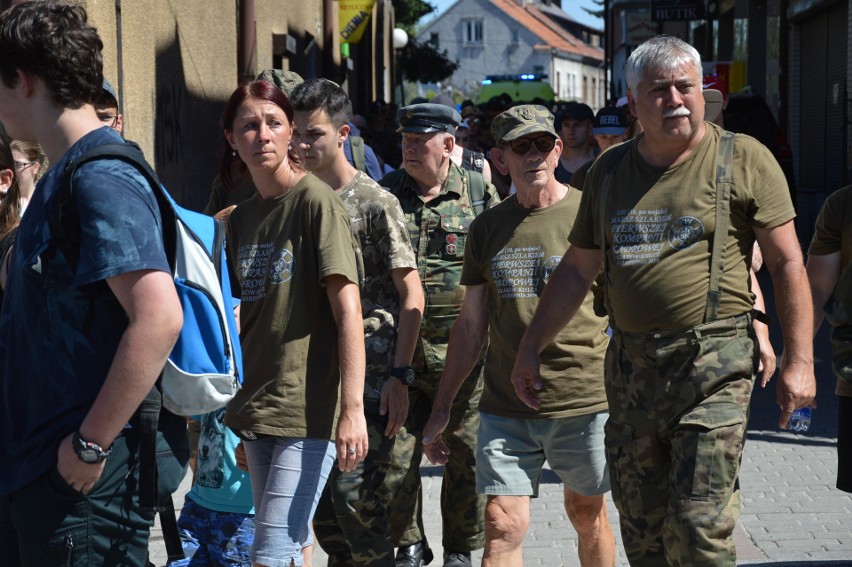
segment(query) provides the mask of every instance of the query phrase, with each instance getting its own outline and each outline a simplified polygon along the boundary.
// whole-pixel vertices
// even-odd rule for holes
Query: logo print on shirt
[[[702,238],[704,231],[704,227],[700,220],[694,217],[688,216],[684,216],[674,221],[671,226],[668,235],[669,243],[675,250],[684,250],[696,244]]]
[[[277,253],[269,267],[269,280],[274,284],[279,284],[288,281],[293,276],[294,262],[294,258],[292,253],[288,249],[283,249]]]

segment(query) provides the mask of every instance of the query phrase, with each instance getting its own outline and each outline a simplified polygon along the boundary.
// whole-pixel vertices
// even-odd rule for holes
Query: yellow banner
[[[358,43],[360,40],[369,22],[375,0],[338,0],[339,12],[340,40],[345,43]]]

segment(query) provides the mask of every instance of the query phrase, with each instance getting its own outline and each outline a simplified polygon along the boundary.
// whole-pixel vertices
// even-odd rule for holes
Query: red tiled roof
[[[563,28],[531,3],[523,7],[518,4],[516,0],[490,0],[495,6],[542,40],[543,44],[534,46],[536,50],[554,48],[566,52],[588,57],[602,61],[604,57],[603,49],[586,44]]]

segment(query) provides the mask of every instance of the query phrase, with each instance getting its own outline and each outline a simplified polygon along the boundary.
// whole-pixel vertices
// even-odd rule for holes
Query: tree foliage
[[[412,37],[415,33],[415,27],[421,18],[435,11],[436,7],[429,3],[422,0],[392,0],[395,14],[396,26],[405,30]]]
[[[600,9],[591,9],[584,7],[581,8],[589,14],[595,17],[603,19],[605,14],[604,15],[605,10],[604,1],[602,0],[593,0],[594,4],[598,5]]]
[[[428,83],[441,81],[452,75],[458,67],[458,62],[450,61],[446,50],[441,51],[429,43],[416,41],[416,25],[425,16],[432,13],[436,10],[435,6],[423,0],[392,0],[395,12],[396,25],[407,32],[409,36],[409,42],[400,54],[399,65],[404,75],[407,80]]]
[[[446,50],[440,51],[431,44],[418,42],[415,38],[411,37],[407,45],[400,53],[399,66],[407,80],[425,83],[431,83],[441,81],[452,75],[459,66],[458,62],[451,61],[448,57]]]

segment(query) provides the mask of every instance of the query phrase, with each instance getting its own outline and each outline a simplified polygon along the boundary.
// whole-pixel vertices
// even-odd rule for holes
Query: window
[[[431,31],[430,36],[428,43],[433,46],[433,47],[438,48],[440,47],[439,42],[439,34]]]
[[[511,43],[514,44],[518,44],[519,42],[519,29],[515,28],[511,30]]]
[[[470,44],[483,44],[483,21],[480,19],[469,19],[463,21],[463,43],[467,45]]]

